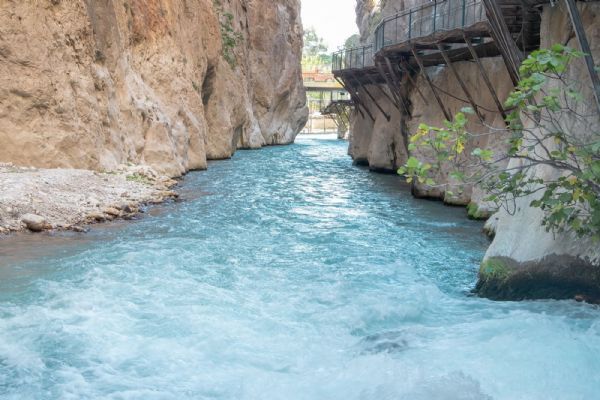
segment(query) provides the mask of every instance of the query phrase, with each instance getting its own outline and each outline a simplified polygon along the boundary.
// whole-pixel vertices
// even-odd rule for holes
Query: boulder
[[[45,218],[41,216],[34,214],[26,214],[21,217],[21,220],[25,225],[28,229],[34,232],[40,232],[46,229],[49,229],[50,227]]]

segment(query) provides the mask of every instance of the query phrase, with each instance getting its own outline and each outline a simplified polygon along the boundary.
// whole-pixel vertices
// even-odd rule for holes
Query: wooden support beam
[[[411,75],[410,70],[408,64],[405,59],[403,60],[401,65],[405,72],[405,74],[410,82],[417,91],[420,96],[422,99],[425,105],[428,105],[429,103],[427,99],[422,92],[419,87],[413,79]]]
[[[574,0],[566,0],[567,7],[570,15],[571,21],[582,52],[584,53],[584,57],[592,85],[598,111],[600,112],[600,79],[595,69],[595,65],[589,44],[583,25],[579,11]]]
[[[376,65],[378,70],[380,74],[385,80],[388,87],[394,98],[394,103],[396,107],[399,111],[401,111],[400,106],[400,101],[397,94],[393,84],[388,76],[383,69],[381,63],[377,62],[376,61]]]
[[[395,105],[398,107],[395,103],[395,100],[382,89],[380,84],[376,82],[367,75],[367,79],[372,85],[376,86],[381,93],[387,98],[389,102]],[[392,91],[392,97],[394,93]]]
[[[339,78],[336,76],[335,78],[338,83],[348,92],[352,100],[356,105],[356,108],[360,115],[364,118],[365,116],[362,109],[361,110],[361,106],[363,107],[357,95],[353,91],[353,90],[352,86],[347,84],[344,80]],[[366,111],[373,121],[374,121],[374,119],[370,113],[371,112],[367,109]]]
[[[388,69],[393,85],[395,88],[398,100],[402,107],[406,115],[411,115],[406,101],[404,98],[402,90],[402,84],[389,58],[385,56],[385,63]],[[380,67],[383,69],[383,66]]]
[[[448,121],[452,121],[452,117],[449,112],[444,106],[440,97],[437,91],[430,78],[427,74],[423,65],[422,61],[415,48],[413,46],[412,52],[416,61],[419,66],[421,74],[423,75],[427,82],[437,102],[445,117]]]
[[[375,118],[368,107],[365,105],[360,97],[359,86],[360,88],[361,84],[358,80],[358,87],[357,85],[355,89],[355,85],[349,84],[349,86],[352,90],[353,91],[349,93],[353,93],[355,99],[355,103],[359,106],[362,107],[363,111],[368,115],[373,122],[375,121]],[[352,74],[348,74],[348,79],[352,79],[353,78]],[[364,119],[364,114],[360,113],[363,117]]]
[[[474,100],[462,78],[461,78],[454,65],[451,61],[442,45],[438,43],[438,48],[444,59],[446,63],[452,72],[462,89],[475,113],[476,113],[482,124],[485,123],[484,117],[479,110],[478,106]]]
[[[519,74],[519,68],[523,59],[523,55],[514,41],[504,18],[503,12],[497,0],[482,0],[489,22],[491,30],[491,34],[502,56],[509,71],[509,74],[515,87],[520,79]]]
[[[361,85],[360,81],[355,77],[354,78],[354,79],[368,96],[373,102],[380,112],[383,114],[387,121],[390,121],[391,118],[389,114],[387,114],[379,104],[375,98],[371,93],[366,86],[367,85]]]
[[[400,78],[396,73],[390,59],[386,56],[385,59],[386,65],[392,78],[392,80],[397,90],[398,95],[401,97],[401,93],[402,87],[400,80]]]
[[[464,39],[474,60],[475,60],[486,85],[491,94],[494,101],[497,107],[505,122],[506,123],[507,116],[503,106],[498,97],[495,89],[491,82],[489,77],[483,66],[481,61],[473,47],[471,40],[468,36],[464,35]]]
[[[387,66],[393,81],[397,89],[397,93],[400,101],[405,112],[405,115],[410,116],[409,104],[404,95],[403,94],[403,87],[406,88],[406,79],[401,77],[406,77],[407,75],[402,73],[402,72],[398,65],[398,73],[392,64],[390,58],[385,56],[386,66]],[[422,94],[419,88],[416,85],[415,87],[417,91]]]

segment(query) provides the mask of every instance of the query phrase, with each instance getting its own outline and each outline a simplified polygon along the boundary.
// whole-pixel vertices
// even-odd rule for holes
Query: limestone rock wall
[[[482,265],[478,287],[481,294],[496,298],[510,298],[545,297],[550,289],[553,297],[573,297],[579,294],[596,302],[600,301],[600,246],[596,243],[567,234],[554,234],[546,231],[542,224],[542,212],[529,206],[534,196],[518,199],[512,215],[501,209],[492,219],[496,234]],[[545,6],[542,16],[542,47],[548,47],[555,43],[564,43],[573,48],[579,48],[564,4],[560,3],[557,7]],[[588,72],[582,60],[576,60],[565,74],[566,81],[576,80],[582,83],[579,89],[583,96],[578,113],[582,115],[597,115],[596,105],[591,89]],[[600,3],[578,3],[591,49],[597,63],[600,58]],[[583,143],[591,135],[600,133],[600,117],[592,127],[575,118],[565,118],[561,123],[567,131],[580,136]],[[551,180],[559,176],[559,171],[543,165],[532,172],[536,176]],[[508,167],[517,167],[519,161],[513,159]]]
[[[0,161],[33,166],[110,170],[124,163],[148,164],[163,173],[176,177],[188,170],[205,168],[207,159],[230,157],[237,148],[257,148],[264,145],[290,143],[306,121],[307,113],[300,69],[302,34],[298,0],[23,0],[0,1]],[[223,57],[221,25],[228,22],[227,13],[232,15],[231,28],[237,43],[231,49],[233,63]]]
[[[502,208],[488,220],[485,228],[495,236],[482,264],[477,287],[478,294],[496,299],[555,298],[577,298],[600,303],[600,246],[592,241],[567,233],[557,234],[549,232],[542,226],[543,212],[529,206],[534,196],[517,200],[510,213]],[[408,96],[409,110],[393,115],[389,123],[366,96],[362,96],[374,117],[374,121],[357,113],[354,116],[349,152],[356,162],[369,165],[373,169],[395,170],[410,154],[406,148],[393,154],[388,150],[400,143],[406,143],[406,137],[415,132],[420,122],[440,126],[445,118],[428,85],[422,77],[418,77]],[[475,64],[471,62],[460,62],[454,64],[484,115],[484,122],[480,123],[472,116],[469,131],[474,132],[490,132],[490,128],[503,128],[503,122]],[[579,48],[564,2],[544,6],[542,16],[541,47],[548,47],[555,43],[562,43],[574,48]],[[469,104],[456,79],[446,66],[428,68],[428,74],[439,89],[443,104],[453,114]],[[480,209],[477,213],[484,215],[492,211],[482,200],[485,196],[478,187],[453,189],[454,195],[450,197],[440,189],[414,184],[413,194],[423,197],[438,197],[451,204],[476,203]],[[378,9],[385,17],[414,4],[408,1],[390,0],[375,2],[359,0],[357,8],[362,13],[357,20],[365,41],[372,37],[372,26],[363,15],[369,14],[371,19],[377,18]],[[596,64],[600,58],[600,4],[596,2],[577,2]],[[579,81],[584,99],[577,111],[579,115],[594,115],[597,111],[584,62],[578,59],[565,74],[566,81]],[[504,100],[512,89],[512,84],[501,57],[484,59],[483,64],[500,99]],[[566,117],[560,122],[564,129],[581,136],[582,142],[600,131],[600,117],[591,128],[587,120],[584,124],[576,117]],[[480,142],[470,144],[470,148],[483,146],[500,149],[505,145],[503,136],[486,135],[480,138]],[[560,172],[547,166],[540,166],[532,172],[536,176],[551,180],[557,178]],[[375,99],[389,113],[392,106],[383,95]],[[453,183],[443,170],[437,172],[437,182]],[[511,159],[507,168],[517,167],[519,161]],[[374,87],[370,92],[379,92]],[[423,98],[418,92],[417,88],[423,93]]]
[[[454,63],[456,69],[478,107],[484,121],[479,120],[477,116],[470,114],[467,129],[472,133],[481,135],[478,140],[469,142],[465,150],[465,154],[470,154],[476,147],[498,149],[503,148],[506,138],[506,132],[501,130],[506,127],[502,117],[477,65],[473,60]],[[412,114],[408,124],[409,133],[415,133],[422,122],[435,126],[443,126],[445,118],[429,86],[423,77],[419,76],[415,83],[423,95],[423,98],[416,89],[412,90],[409,98],[412,105]],[[427,67],[427,73],[435,86],[445,108],[453,115],[465,107],[471,107],[466,96],[454,75],[447,66]],[[443,199],[448,204],[465,205],[471,202],[478,204],[480,208],[489,210],[489,205],[484,204],[483,199],[485,195],[479,187],[449,185],[451,195],[438,187],[429,187],[423,184],[415,183],[413,187],[413,193],[419,197],[430,197]],[[501,57],[481,59],[483,67],[491,81],[499,98],[504,100],[512,89],[512,83]],[[448,175],[448,170],[436,171],[434,180],[439,183],[452,183],[452,179]],[[417,150],[414,155],[421,159],[428,159],[427,154],[422,154]]]

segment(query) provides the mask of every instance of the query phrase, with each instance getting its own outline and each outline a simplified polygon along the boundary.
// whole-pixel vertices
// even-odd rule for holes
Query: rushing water
[[[240,152],[231,160],[211,163],[209,171],[189,174],[181,187],[184,201],[157,208],[138,221],[96,227],[89,234],[23,235],[0,241],[0,399],[210,399],[305,400],[392,399],[600,399],[600,309],[572,302],[493,302],[470,295],[487,242],[481,233],[481,224],[466,220],[464,210],[413,199],[397,177],[373,174],[351,165],[343,143],[332,139],[302,137],[296,145]]]

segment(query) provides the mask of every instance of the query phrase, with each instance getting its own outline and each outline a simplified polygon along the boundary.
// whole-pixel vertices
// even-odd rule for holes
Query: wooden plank
[[[595,65],[589,44],[583,25],[579,11],[574,0],[566,0],[567,7],[569,12],[572,24],[582,52],[584,53],[584,57],[590,78],[592,84],[598,110],[600,113],[600,79],[595,69]]]
[[[464,39],[471,54],[473,58],[476,62],[486,85],[491,94],[494,101],[497,107],[505,122],[507,117],[504,108],[497,95],[497,93],[488,75],[483,66],[481,61],[471,43],[471,39],[466,36],[465,35]]]
[[[455,77],[462,89],[473,109],[482,123],[485,123],[483,116],[479,110],[478,106],[474,100],[467,87],[457,71],[454,65],[448,57],[442,45],[438,44],[438,48],[451,71]]]
[[[383,69],[383,68],[381,64],[382,63],[376,62],[378,70],[379,70],[381,75],[386,81],[386,83],[391,93],[394,98],[394,103],[396,107],[400,112],[401,110],[400,105],[400,101],[397,94],[393,84],[388,76]]]
[[[391,118],[389,114],[387,114],[379,104],[375,98],[371,93],[366,86],[367,85],[361,85],[359,81],[354,77],[353,77],[359,84],[359,86],[368,96],[373,102],[380,112],[383,114],[387,121],[390,121]]]
[[[415,48],[413,48],[412,51],[415,59],[419,66],[421,74],[423,75],[427,82],[437,102],[445,117],[449,121],[453,120],[448,110],[445,108],[439,95],[429,76],[427,74],[424,67],[422,62]]]

